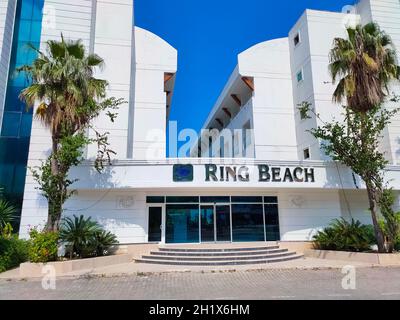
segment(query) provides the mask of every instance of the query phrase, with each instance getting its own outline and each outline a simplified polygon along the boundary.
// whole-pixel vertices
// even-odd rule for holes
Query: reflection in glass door
[[[230,205],[206,205],[201,207],[201,242],[216,242],[231,241],[231,228]]]
[[[216,241],[231,241],[231,225],[230,210],[230,206],[228,205],[216,205],[215,209],[216,221]]]
[[[201,209],[201,236],[202,242],[214,242],[215,240],[215,233],[214,212],[214,206],[202,206]]]

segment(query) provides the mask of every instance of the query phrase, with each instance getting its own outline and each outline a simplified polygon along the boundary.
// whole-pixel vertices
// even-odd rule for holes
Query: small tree
[[[333,97],[333,102],[346,104],[343,112],[345,121],[333,121],[329,123],[324,122],[318,114],[314,113],[323,123],[322,127],[315,128],[310,131],[316,138],[323,141],[322,146],[327,155],[351,168],[365,182],[369,201],[369,207],[380,252],[386,252],[384,234],[378,220],[378,209],[381,205],[381,212],[385,217],[387,223],[393,223],[395,220],[388,196],[388,187],[385,183],[384,171],[388,163],[383,153],[379,149],[382,133],[398,110],[387,110],[383,107],[388,98],[390,82],[400,78],[400,68],[397,63],[396,54],[391,38],[374,23],[370,23],[366,25],[347,29],[347,39],[336,38],[330,54],[330,71],[334,83],[338,82]],[[303,118],[309,118],[310,105],[307,101],[300,105],[300,113]],[[391,225],[391,231],[398,230],[398,226]],[[397,101],[396,97],[391,100]]]
[[[103,67],[104,61],[98,56],[94,54],[87,54],[84,45],[79,41],[66,41],[62,36],[60,41],[48,41],[46,54],[32,47],[38,53],[38,57],[32,65],[20,67],[17,71],[25,73],[31,80],[33,84],[21,92],[20,97],[30,108],[37,104],[36,117],[50,130],[52,142],[51,155],[39,167],[31,169],[34,177],[38,183],[43,195],[48,201],[48,219],[46,227],[46,231],[58,231],[64,203],[75,192],[69,188],[77,180],[70,180],[68,176],[71,168],[81,163],[85,146],[95,142],[99,148],[98,156],[95,162],[96,169],[101,171],[106,163],[111,161],[110,154],[115,153],[109,148],[108,133],[99,133],[93,126],[94,120],[102,113],[107,114],[113,123],[117,114],[113,113],[124,100],[114,98],[106,98],[106,91],[108,84],[105,80],[98,79],[93,76],[95,69]],[[95,133],[95,138],[88,138],[87,131],[92,129]]]

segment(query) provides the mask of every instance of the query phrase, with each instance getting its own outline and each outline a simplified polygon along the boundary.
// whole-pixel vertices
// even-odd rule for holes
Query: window
[[[299,45],[301,41],[300,36],[300,35],[301,34],[297,33],[294,38],[294,45],[297,46]]]
[[[148,196],[146,200],[147,203],[150,204],[156,204],[165,203],[165,197],[161,196]]]
[[[298,83],[302,82],[304,79],[303,72],[301,69],[297,74],[296,76],[297,80]]]
[[[310,159],[311,155],[310,157],[310,150],[311,149],[307,148],[303,150],[303,154],[304,160],[306,160]]]
[[[260,241],[264,241],[265,239],[264,229],[263,206],[262,204],[232,204],[232,231],[233,241],[241,242]]]
[[[200,239],[199,238],[199,205],[166,205],[166,243],[198,243]]]

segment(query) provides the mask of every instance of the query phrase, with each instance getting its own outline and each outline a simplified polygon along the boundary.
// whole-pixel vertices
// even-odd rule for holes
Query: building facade
[[[59,38],[61,32],[69,39],[82,39],[89,50],[98,54],[106,60],[106,68],[96,75],[110,82],[109,95],[125,99],[128,103],[121,107],[116,122],[111,124],[104,114],[96,122],[97,129],[110,132],[110,142],[117,155],[115,161],[100,175],[92,166],[96,151],[95,146],[87,148],[85,164],[71,170],[71,177],[80,179],[74,186],[78,193],[65,204],[65,215],[90,215],[108,230],[114,232],[122,244],[157,242],[167,243],[239,242],[244,241],[310,241],[315,233],[336,218],[354,218],[370,224],[365,186],[349,169],[331,161],[322,152],[320,143],[306,131],[319,124],[316,118],[301,120],[297,107],[303,101],[310,102],[323,119],[341,118],[340,108],[332,103],[333,86],[328,71],[328,56],[334,37],[344,37],[347,23],[377,21],[400,49],[400,2],[396,0],[363,0],[347,13],[306,10],[286,38],[263,42],[238,55],[238,63],[203,127],[214,132],[194,145],[189,158],[167,158],[167,129],[177,68],[177,50],[155,35],[138,27],[132,28],[133,14],[133,0],[75,0],[70,2],[44,0],[39,44],[43,46],[46,40]],[[44,225],[47,218],[47,203],[36,188],[36,184],[29,171],[26,175],[20,235],[26,237],[30,227]],[[395,190],[399,204],[400,178],[400,118],[396,118],[385,130],[382,147],[390,163],[387,169],[387,176]],[[34,167],[49,155],[50,139],[48,131],[33,119],[27,166]],[[7,13],[0,12],[0,34],[3,40],[5,70],[11,70],[13,51],[2,27],[12,29],[18,11],[11,1],[0,0],[0,9],[7,8]],[[0,79],[3,95],[11,85]],[[7,99],[3,98],[2,110],[7,110]],[[392,89],[400,94],[399,86],[394,84]],[[209,148],[203,141],[212,141]],[[201,137],[210,131],[202,131]]]

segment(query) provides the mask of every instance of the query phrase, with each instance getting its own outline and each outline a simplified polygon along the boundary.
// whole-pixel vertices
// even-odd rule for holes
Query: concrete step
[[[150,255],[165,256],[179,256],[196,257],[213,256],[217,257],[232,256],[249,256],[254,255],[282,253],[288,252],[288,249],[264,249],[257,251],[236,251],[214,252],[197,252],[175,251],[156,251],[150,252]]]
[[[258,260],[263,260],[276,258],[283,257],[287,257],[292,256],[297,254],[294,252],[285,252],[281,253],[263,254],[254,253],[253,255],[245,256],[230,255],[228,256],[199,256],[195,257],[191,256],[168,256],[158,255],[154,254],[149,256],[143,256],[142,259],[149,260],[172,261],[185,261],[190,262],[194,261],[198,262],[221,261],[235,261]]]
[[[272,258],[266,258],[249,260],[217,261],[168,261],[152,259],[137,259],[135,263],[158,264],[164,265],[187,266],[223,266],[246,265],[250,265],[265,264],[281,262],[289,261],[303,258],[304,255],[295,254],[293,255],[284,257]]]
[[[202,248],[159,248],[159,251],[164,252],[186,252],[191,253],[189,252],[196,253],[211,253],[226,252],[230,252],[251,251],[262,251],[275,249],[279,249],[279,246],[263,246],[261,247],[257,247],[239,248],[241,247],[235,248],[220,248],[220,249]]]

